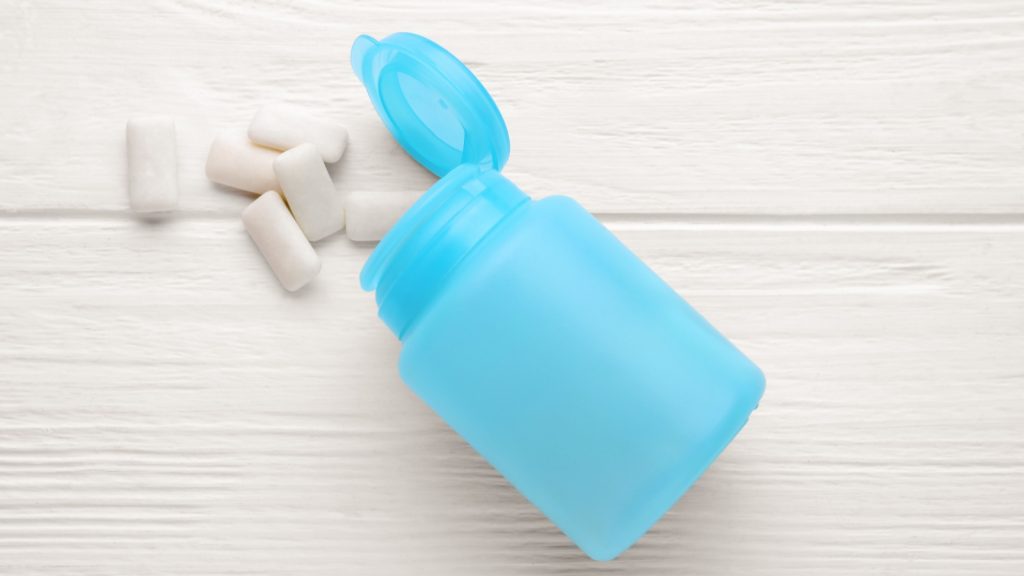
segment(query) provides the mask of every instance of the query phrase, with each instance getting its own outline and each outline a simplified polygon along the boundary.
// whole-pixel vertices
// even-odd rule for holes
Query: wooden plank
[[[762,366],[769,377],[767,396],[749,426],[683,501],[621,560],[592,564],[404,388],[395,372],[398,344],[375,318],[371,297],[355,290],[356,275],[369,250],[337,236],[318,245],[325,269],[309,290],[290,296],[278,287],[235,218],[193,218],[152,225],[126,218],[38,216],[3,219],[0,233],[0,572],[12,574],[396,574],[568,574],[779,574],[952,573],[1020,574],[1024,563],[1024,419],[1024,360],[1018,350],[1024,324],[1023,226],[1017,223],[961,225],[892,221],[872,224],[689,223],[680,219],[611,218],[608,225]]]
[[[393,144],[346,62],[349,47],[357,33],[385,34],[407,26],[437,39],[465,59],[492,90],[511,127],[513,150],[507,173],[532,195],[570,194],[597,212],[738,214],[1019,213],[1024,209],[1024,98],[1024,6],[1014,0],[879,3],[766,1],[757,3],[591,2],[584,7],[545,1],[449,2],[443,6],[387,0],[370,4],[323,2],[289,3],[168,0],[141,3],[40,1],[0,3],[0,124],[5,131],[0,143],[0,210],[31,212],[44,209],[125,211],[123,126],[130,114],[161,112],[178,117],[183,211],[224,214],[240,212],[247,198],[212,186],[201,174],[207,145],[217,129],[245,125],[259,104],[278,99],[309,106],[352,126],[352,150],[335,171],[341,190],[423,190],[434,180]]]

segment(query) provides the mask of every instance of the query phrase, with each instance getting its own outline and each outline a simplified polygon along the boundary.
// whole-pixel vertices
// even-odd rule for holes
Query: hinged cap
[[[506,125],[494,101],[480,82],[460,60],[440,46],[424,37],[410,33],[395,33],[379,41],[365,35],[358,37],[352,47],[351,62],[355,72],[365,86],[376,110],[394,137],[411,156],[436,175],[443,176],[461,164],[472,164],[496,170],[503,168],[509,157],[509,137]]]

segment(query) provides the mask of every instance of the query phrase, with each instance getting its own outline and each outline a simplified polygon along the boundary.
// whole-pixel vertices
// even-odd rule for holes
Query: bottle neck
[[[414,320],[433,300],[450,274],[482,239],[509,215],[530,199],[497,171],[470,165],[463,165],[453,170],[434,185],[408,210],[378,245],[363,268],[360,278],[363,289],[374,292],[381,319],[401,339]]]

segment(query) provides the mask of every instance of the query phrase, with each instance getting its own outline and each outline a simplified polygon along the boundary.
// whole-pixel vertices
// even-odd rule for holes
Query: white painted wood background
[[[0,0],[0,575],[653,574],[719,575],[1024,574],[1024,4],[1019,0],[873,1],[682,1],[306,2],[166,0],[73,2]],[[565,193],[581,200],[764,368],[770,380],[763,405],[728,451],[653,531],[616,562],[591,563],[403,387],[396,374],[397,342],[376,319],[371,297],[357,290],[356,273],[371,249],[336,236],[318,245],[325,269],[309,290],[290,296],[278,287],[238,222],[248,196],[208,184],[201,173],[207,145],[217,129],[243,125],[262,102],[282,100],[319,109],[351,126],[351,150],[334,172],[339,190],[421,191],[433,181],[392,142],[346,63],[348,47],[357,33],[416,31],[436,39],[469,63],[495,95],[513,134],[508,176],[534,195]],[[123,134],[126,117],[154,111],[178,117],[183,209],[165,224],[142,223],[127,211]]]

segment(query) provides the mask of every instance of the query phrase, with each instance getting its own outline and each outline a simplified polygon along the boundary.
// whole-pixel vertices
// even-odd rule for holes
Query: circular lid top
[[[394,137],[411,156],[436,175],[443,176],[460,164],[473,164],[499,170],[506,164],[509,154],[509,136],[504,120],[489,93],[467,67],[453,55],[437,44],[419,35],[408,33],[395,33],[379,41],[365,35],[356,38],[351,51],[351,63],[356,74],[365,86],[376,110]]]

